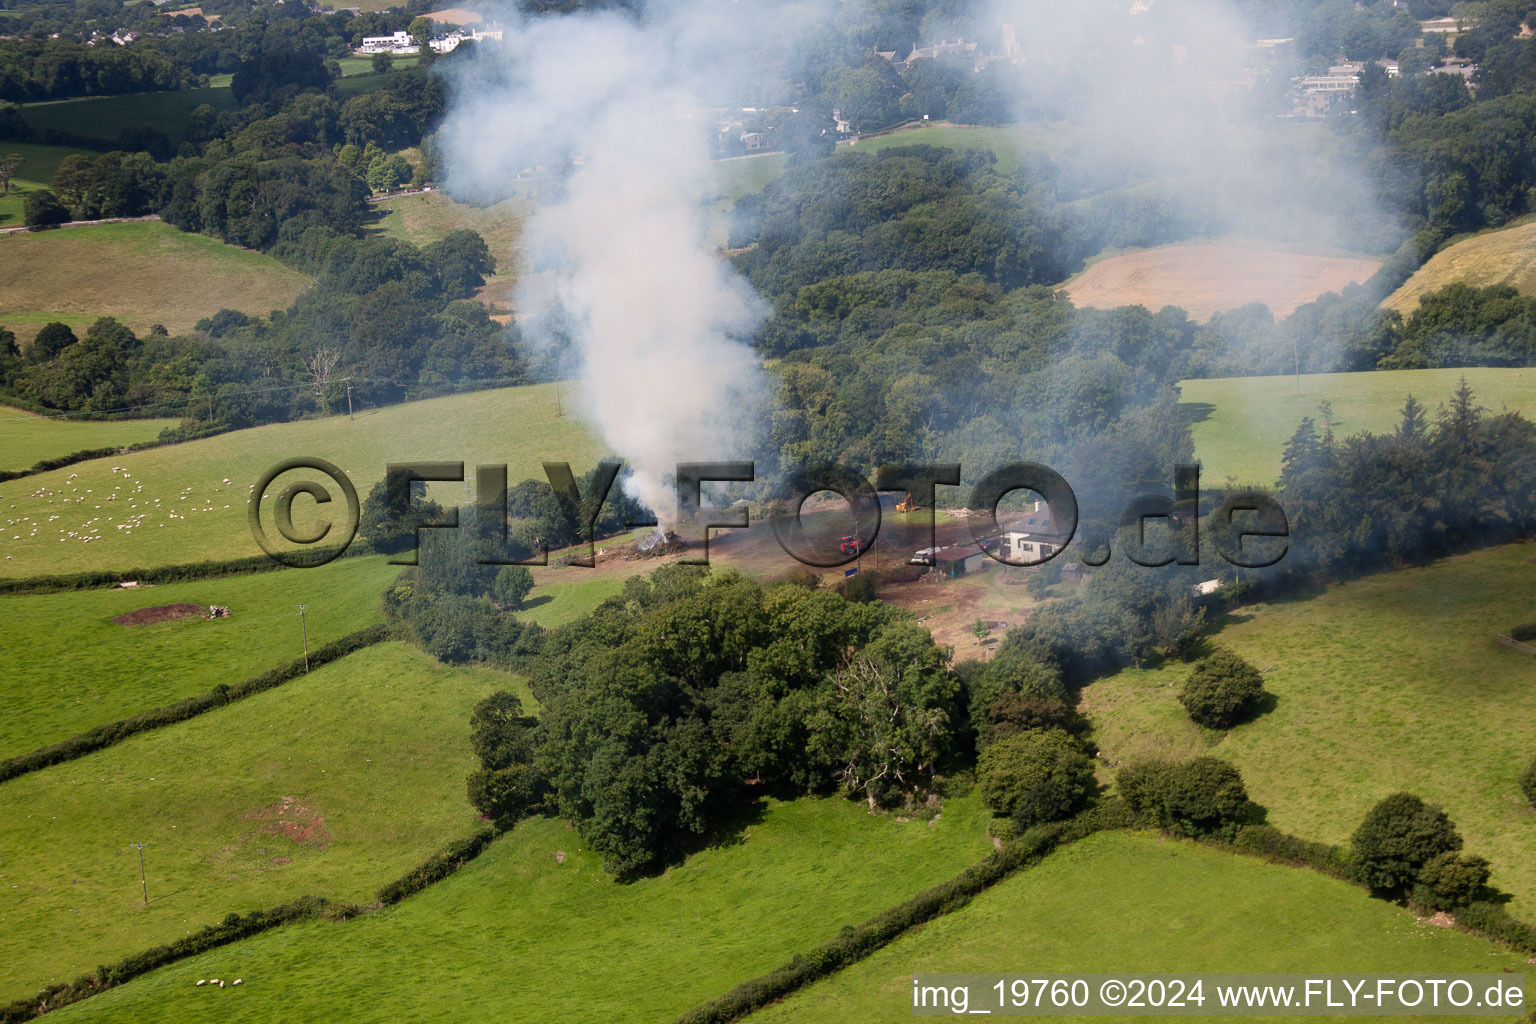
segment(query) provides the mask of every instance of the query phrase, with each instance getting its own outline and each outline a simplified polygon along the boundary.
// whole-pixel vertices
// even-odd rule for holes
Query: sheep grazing
[[[235,979],[231,985],[238,986],[242,984],[242,979]]]
[[[221,988],[225,987],[225,983],[221,981],[219,983],[219,987]]]
[[[195,987],[200,987],[208,983],[206,979],[202,979],[197,981]]]

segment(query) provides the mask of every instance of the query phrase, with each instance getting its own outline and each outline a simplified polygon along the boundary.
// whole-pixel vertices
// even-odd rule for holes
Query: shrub
[[[1409,793],[1396,793],[1382,800],[1369,811],[1351,839],[1360,880],[1373,890],[1384,893],[1400,893],[1413,883],[1427,864],[1443,853],[1458,851],[1462,846],[1462,840],[1451,821],[1437,806],[1425,804],[1421,798]]]
[[[984,739],[985,743],[994,743],[1026,731],[1056,729],[1076,734],[1084,730],[1086,724],[1071,706],[1059,698],[1024,693],[1006,692],[987,706]]]
[[[1070,734],[1054,729],[1019,733],[990,746],[982,753],[978,766],[978,779],[983,799],[995,813],[1012,817],[1020,828],[1067,818],[1085,805],[1092,785],[1093,765]]]
[[[522,566],[505,566],[497,573],[493,587],[493,593],[497,602],[506,608],[520,609],[535,585],[530,570]]]
[[[30,193],[25,197],[23,205],[25,222],[27,226],[36,230],[54,226],[69,221],[71,217],[70,211],[53,192],[47,189],[40,189]]]
[[[1216,729],[1230,728],[1252,711],[1264,694],[1261,675],[1256,668],[1237,655],[1227,650],[1220,650],[1197,663],[1179,694],[1179,700],[1193,721],[1203,726]]]
[[[1127,766],[1118,773],[1116,781],[1120,796],[1137,818],[1159,824],[1162,822],[1162,806],[1163,788],[1166,777],[1173,766],[1170,762],[1155,760]]]
[[[1536,809],[1536,759],[1533,759],[1522,775],[1520,781],[1521,788],[1528,802]]]
[[[1444,852],[1425,863],[1413,892],[1415,901],[1433,910],[1450,910],[1470,904],[1487,883],[1491,874],[1491,866],[1487,860],[1479,856],[1465,856],[1452,852]]]
[[[1203,757],[1182,763],[1152,762],[1128,767],[1119,774],[1117,780],[1122,798],[1137,817],[1166,829],[1191,836],[1219,834],[1232,838],[1239,826],[1253,817],[1253,810],[1240,775],[1232,765],[1215,758]]]
[[[1217,758],[1202,757],[1177,765],[1164,777],[1163,806],[1167,826],[1188,836],[1232,832],[1246,818],[1250,802],[1240,775],[1233,766]]]

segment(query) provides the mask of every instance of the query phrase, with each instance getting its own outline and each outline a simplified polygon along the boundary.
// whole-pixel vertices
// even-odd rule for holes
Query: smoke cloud
[[[456,87],[457,100],[440,136],[451,192],[502,196],[517,173],[528,167],[555,180],[554,199],[541,201],[524,225],[516,257],[523,270],[516,297],[518,323],[532,345],[561,347],[579,381],[579,409],[601,439],[635,471],[626,486],[665,522],[672,517],[676,501],[667,479],[677,463],[750,456],[767,392],[763,373],[749,340],[769,310],[708,239],[713,182],[707,133],[714,123],[701,112],[707,90],[729,88],[716,59],[734,31],[703,10],[677,7],[641,21],[619,14],[586,14],[528,20],[508,30],[501,50],[479,55]]]

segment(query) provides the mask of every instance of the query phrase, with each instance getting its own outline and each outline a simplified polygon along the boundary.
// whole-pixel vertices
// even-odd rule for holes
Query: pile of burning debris
[[[640,540],[623,556],[628,560],[653,559],[666,557],[687,550],[688,544],[675,532],[657,529]]]

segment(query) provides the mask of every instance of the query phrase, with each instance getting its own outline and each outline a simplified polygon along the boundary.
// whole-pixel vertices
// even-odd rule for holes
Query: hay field
[[[1464,283],[1478,287],[1507,283],[1526,294],[1536,294],[1536,219],[1524,223],[1471,236],[1442,249],[1382,303],[1383,307],[1399,311],[1406,319],[1417,309],[1422,296],[1453,283]]]
[[[1239,308],[1252,303],[1264,303],[1278,319],[1322,295],[1368,279],[1380,267],[1380,260],[1360,257],[1303,253],[1235,240],[1177,244],[1124,252],[1099,259],[1062,286],[1077,306],[1104,308],[1138,304],[1156,312],[1166,306],[1178,306],[1197,322],[1207,320],[1215,313]]]
[[[114,316],[141,334],[158,322],[174,333],[190,329],[196,321],[226,307],[259,316],[289,306],[313,281],[266,255],[225,244],[209,237],[181,232],[168,224],[150,221],[89,226],[0,236],[0,324],[14,330],[24,348],[44,323],[57,320],[80,330],[100,316]]]

